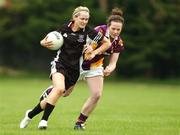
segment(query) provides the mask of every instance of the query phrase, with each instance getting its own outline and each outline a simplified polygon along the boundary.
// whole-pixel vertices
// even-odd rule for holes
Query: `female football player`
[[[89,13],[89,8],[80,6],[75,9],[72,15],[72,21],[71,21],[67,24],[63,25],[60,29],[56,30],[59,32],[63,35],[64,41],[63,45],[60,50],[57,51],[57,55],[55,59],[51,62],[52,67],[51,68],[51,72],[50,76],[52,81],[53,88],[51,92],[46,99],[44,99],[34,107],[34,109],[26,111],[25,117],[24,118],[21,122],[20,124],[20,128],[24,128],[28,126],[33,117],[43,111],[43,115],[40,122],[39,123],[38,128],[41,129],[46,129],[47,125],[48,119],[54,108],[58,100],[63,94],[65,91],[72,90],[79,77],[80,72],[79,67],[79,60],[83,52],[84,46],[86,43],[86,38],[88,37],[96,43],[102,43],[102,47],[95,49],[97,50],[90,50],[87,48],[85,52],[85,53],[89,54],[86,57],[87,60],[91,60],[96,55],[100,54],[110,47],[110,43],[107,38],[103,36],[100,32],[95,31],[95,30],[88,27],[87,24],[90,16]],[[53,46],[51,41],[46,41],[47,37],[46,37],[39,43],[44,47],[45,47],[49,49]]]
[[[108,76],[115,70],[117,61],[118,61],[119,55],[124,49],[123,43],[121,37],[119,36],[123,26],[124,20],[122,16],[122,10],[118,8],[114,8],[111,15],[109,16],[107,21],[107,25],[101,25],[96,27],[95,30],[98,32],[100,32],[109,39],[111,43],[111,47],[104,53],[99,55],[97,55],[91,60],[83,60],[80,75],[80,79],[85,79],[88,85],[90,91],[90,95],[89,97],[84,104],[81,110],[81,112],[75,124],[74,129],[85,129],[85,127],[84,123],[95,108],[102,94],[103,88],[103,76]],[[103,71],[103,63],[104,57],[105,55],[109,55],[109,63],[106,67]],[[95,43],[94,42],[93,47],[94,48],[98,47],[99,46]]]

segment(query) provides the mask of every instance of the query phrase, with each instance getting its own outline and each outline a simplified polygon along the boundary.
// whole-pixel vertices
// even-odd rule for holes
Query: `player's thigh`
[[[65,78],[63,74],[58,72],[52,74],[52,79],[53,87],[59,90],[64,90],[65,88]]]
[[[99,75],[97,76],[91,77],[87,77],[86,80],[91,93],[92,94],[101,94],[103,90],[103,80],[104,80],[103,76]]]

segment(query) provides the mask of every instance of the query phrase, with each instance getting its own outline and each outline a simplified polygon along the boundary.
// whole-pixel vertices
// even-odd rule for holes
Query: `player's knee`
[[[98,92],[96,93],[94,93],[93,96],[94,101],[96,102],[101,98],[102,94],[103,93]]]

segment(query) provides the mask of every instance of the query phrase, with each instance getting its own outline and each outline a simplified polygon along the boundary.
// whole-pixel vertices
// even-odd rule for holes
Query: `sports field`
[[[103,96],[96,109],[88,120],[85,131],[74,131],[73,128],[74,123],[78,115],[82,105],[88,95],[87,86],[85,83],[78,83],[72,95],[68,97],[60,99],[53,113],[50,117],[47,131],[38,131],[37,126],[41,116],[37,116],[26,129],[19,129],[19,123],[24,116],[25,110],[26,110],[34,106],[38,101],[38,99],[43,89],[47,87],[50,83],[49,79],[37,78],[33,77],[29,78],[1,78],[0,79],[0,135],[180,135],[180,84],[166,81],[167,82],[157,82],[153,81],[149,82],[143,82],[139,81],[135,82],[129,81],[106,82],[104,88]]]

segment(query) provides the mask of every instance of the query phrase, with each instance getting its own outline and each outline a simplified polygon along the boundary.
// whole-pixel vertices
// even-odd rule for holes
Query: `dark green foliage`
[[[116,74],[117,76],[136,77],[145,77],[149,78],[154,77],[162,78],[171,77],[180,77],[180,49],[179,45],[180,41],[179,37],[180,33],[180,29],[179,27],[180,21],[179,17],[180,15],[179,0],[150,0],[146,1],[142,0],[122,0],[124,1],[114,0],[108,1],[108,13],[103,13],[99,5],[98,1],[94,0],[88,1],[80,0],[76,1],[72,0],[51,0],[53,1],[45,0],[13,0],[12,6],[8,9],[2,8],[0,10],[0,65],[10,66],[12,67],[30,69],[39,69],[48,70],[50,61],[56,53],[48,50],[40,46],[39,41],[49,32],[56,29],[64,23],[71,19],[71,15],[75,7],[82,5],[88,6],[91,12],[90,25],[93,27],[97,25],[103,24],[106,22],[107,16],[114,6],[123,8],[125,21],[124,28],[121,35],[124,41],[126,50],[122,53],[117,66]]]
[[[124,9],[125,20],[126,20],[124,27],[124,31],[122,33],[123,39],[124,37],[126,47],[126,51],[122,55],[119,65],[118,72],[119,74],[123,74],[130,77],[131,76],[137,77],[137,76],[166,78],[167,77],[178,77],[180,74],[180,63],[179,61],[180,49],[178,46],[180,42],[179,36],[180,34],[180,28],[177,26],[180,24],[180,20],[177,18],[180,14],[179,1],[156,1],[152,0],[146,1],[141,0],[135,1],[130,1],[124,0],[121,5]]]

